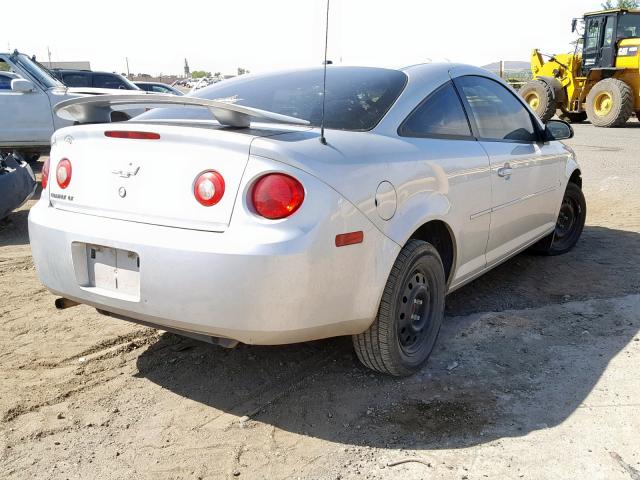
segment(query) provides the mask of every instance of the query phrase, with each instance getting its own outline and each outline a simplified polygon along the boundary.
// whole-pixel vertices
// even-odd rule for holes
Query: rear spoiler
[[[233,127],[245,128],[250,126],[250,118],[263,119],[282,123],[300,125],[309,125],[308,121],[301,119],[219,100],[211,100],[186,96],[176,96],[164,94],[129,94],[125,95],[104,95],[76,98],[60,102],[54,106],[54,112],[58,117],[80,123],[111,123],[112,106],[144,106],[150,108],[167,106],[176,107],[197,107],[209,109],[215,118],[220,124]]]

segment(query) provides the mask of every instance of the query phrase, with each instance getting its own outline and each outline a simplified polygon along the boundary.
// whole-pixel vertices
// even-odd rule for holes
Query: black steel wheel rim
[[[431,320],[431,296],[426,274],[422,269],[418,268],[405,280],[399,301],[399,307],[397,313],[397,333],[399,345],[405,355],[412,356],[419,352],[429,335]]]
[[[580,209],[579,205],[572,199],[568,197],[565,197],[562,203],[556,225],[555,232],[555,241],[559,242],[571,236],[577,226]]]

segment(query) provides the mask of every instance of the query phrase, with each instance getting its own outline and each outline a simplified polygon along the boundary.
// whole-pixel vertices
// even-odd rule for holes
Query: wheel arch
[[[579,168],[575,168],[570,174],[569,178],[568,183],[573,183],[575,184],[582,189],[582,181],[581,172]]]
[[[433,219],[424,223],[414,231],[405,243],[413,239],[420,240],[427,242],[434,246],[440,255],[444,268],[447,285],[449,285],[454,273],[456,261],[457,251],[455,237],[451,228],[447,223],[439,219]]]

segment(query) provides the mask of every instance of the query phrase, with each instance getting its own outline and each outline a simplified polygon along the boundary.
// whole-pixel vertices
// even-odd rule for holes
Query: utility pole
[[[505,67],[504,61],[502,60],[500,60],[499,65],[499,76],[504,79]]]
[[[47,46],[48,61],[49,65],[49,69],[53,68],[52,67],[51,58],[51,52],[49,46]]]
[[[127,78],[130,79],[131,77],[129,69],[129,66],[128,57],[125,57],[127,70]]]

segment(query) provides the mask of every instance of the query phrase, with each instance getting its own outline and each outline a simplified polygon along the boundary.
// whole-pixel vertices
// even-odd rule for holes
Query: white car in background
[[[87,95],[124,94],[122,90],[87,88],[68,88],[53,76],[47,70],[27,56],[16,51],[12,54],[0,53],[0,84],[6,84],[10,77],[9,88],[0,88],[0,151],[16,151],[25,154],[48,153],[50,146],[50,139],[54,131],[65,126],[72,125],[73,121],[63,119],[53,115],[53,106],[62,101]],[[112,120],[125,120],[145,111],[139,108],[124,108],[119,111],[114,111]],[[138,94],[143,93],[138,90],[132,92]]]

